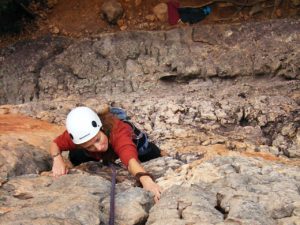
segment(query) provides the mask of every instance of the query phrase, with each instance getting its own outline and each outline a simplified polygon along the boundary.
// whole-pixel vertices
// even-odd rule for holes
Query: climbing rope
[[[109,225],[114,225],[115,215],[115,192],[116,176],[116,171],[115,167],[113,163],[110,163],[109,165],[111,169],[112,173],[112,180],[110,196],[110,208],[109,221]]]

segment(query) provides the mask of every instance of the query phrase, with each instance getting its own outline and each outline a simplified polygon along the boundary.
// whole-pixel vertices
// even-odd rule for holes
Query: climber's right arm
[[[68,169],[66,164],[64,161],[60,151],[59,148],[55,142],[52,142],[50,148],[50,153],[52,157],[53,161],[52,172],[54,177],[57,177],[68,173]]]

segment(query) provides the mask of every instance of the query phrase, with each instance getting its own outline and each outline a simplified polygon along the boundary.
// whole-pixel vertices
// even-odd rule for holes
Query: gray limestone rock
[[[188,188],[184,188],[179,186],[173,186],[173,187],[164,192],[163,196],[160,202],[151,209],[149,218],[146,224],[148,225],[153,224],[170,224],[174,222],[176,224],[201,223],[214,224],[223,220],[223,215],[219,211],[214,208],[216,204],[216,199],[214,195],[208,190],[200,186],[196,186]]]
[[[50,170],[51,166],[50,161],[50,156],[47,152],[32,145],[24,141],[20,138],[16,137],[8,137],[0,134],[0,163],[1,167],[0,172],[0,184],[10,177],[20,176],[26,174],[37,174],[43,171]]]
[[[148,218],[150,210],[154,204],[153,196],[148,192],[147,192],[141,188],[136,187],[134,188],[127,187],[128,189],[124,191],[120,191],[118,194],[118,188],[117,191],[115,205],[115,224],[123,225],[140,224],[145,223]],[[101,221],[109,221],[110,197],[108,197],[103,200],[100,215],[104,219]],[[106,222],[103,223],[106,224]]]
[[[23,104],[11,106],[0,106],[0,112],[21,113],[62,125],[70,109],[83,104],[98,110],[105,104],[124,107],[134,123],[149,133],[149,138],[161,147],[166,156],[143,163],[144,167],[154,175],[157,182],[164,190],[160,202],[154,205],[152,195],[141,188],[134,187],[132,178],[125,169],[118,168],[118,182],[116,192],[116,224],[147,224],[250,225],[289,224],[298,225],[300,216],[299,121],[300,84],[299,79],[299,20],[278,20],[269,22],[238,24],[207,25],[159,32],[125,32],[105,35],[97,38],[72,41],[67,39],[46,37],[36,41],[26,41],[0,50],[0,104]],[[17,137],[0,134],[0,222],[6,224],[108,224],[110,173],[98,163],[86,163],[57,179],[38,175],[41,171],[50,170],[50,158],[47,152]]]
[[[81,175],[69,175],[63,176],[57,179],[53,179],[52,177],[40,176],[34,175],[36,176],[20,176],[9,181],[1,187],[2,197],[2,204],[7,210],[0,215],[1,223],[22,224],[32,224],[32,220],[37,225],[39,221],[48,220],[60,224],[64,220],[78,224],[99,224],[102,219],[99,216],[99,210],[101,202],[101,198],[104,198],[109,192],[109,182],[100,177]]]

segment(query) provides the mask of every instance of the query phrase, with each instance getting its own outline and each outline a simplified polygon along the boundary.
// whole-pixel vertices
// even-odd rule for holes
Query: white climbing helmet
[[[74,144],[81,144],[90,140],[94,137],[96,136],[102,126],[102,125],[101,121],[99,117],[94,111],[87,107],[77,107],[73,109],[72,109],[70,113],[68,115],[66,120],[66,124],[67,130]]]

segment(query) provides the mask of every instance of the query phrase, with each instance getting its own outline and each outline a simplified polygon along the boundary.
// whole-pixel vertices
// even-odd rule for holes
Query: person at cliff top
[[[66,126],[67,130],[57,137],[55,138],[50,147],[50,153],[53,159],[53,165],[52,170],[54,178],[68,173],[68,168],[62,157],[61,151],[69,151],[69,158],[73,165],[78,165],[84,162],[91,161],[97,161],[101,160],[113,161],[118,157],[132,175],[137,177],[144,189],[153,193],[155,202],[159,200],[161,193],[161,189],[159,185],[155,183],[150,174],[147,173],[140,163],[140,161],[146,161],[160,156],[160,149],[151,142],[147,143],[147,152],[140,157],[139,158],[137,148],[132,138],[133,134],[132,126],[116,117],[108,110],[105,112],[97,115],[93,110],[87,107],[76,107],[68,115],[66,121]]]

